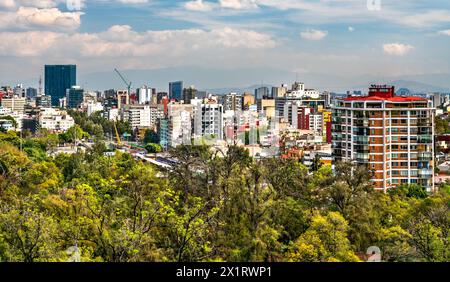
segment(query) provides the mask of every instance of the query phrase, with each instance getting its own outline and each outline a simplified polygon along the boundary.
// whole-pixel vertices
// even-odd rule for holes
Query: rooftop
[[[349,96],[343,99],[345,101],[378,101],[401,102],[425,102],[428,100],[420,97],[410,96],[395,96],[395,90],[394,86],[380,85],[371,85],[368,96]]]

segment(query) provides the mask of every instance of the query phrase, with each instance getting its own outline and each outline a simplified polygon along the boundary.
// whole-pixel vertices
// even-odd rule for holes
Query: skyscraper
[[[73,86],[65,92],[67,92],[66,99],[68,108],[73,109],[77,108],[80,106],[84,99],[84,90],[79,86]]]
[[[169,85],[169,99],[174,99],[178,101],[182,100],[183,98],[183,81],[178,81],[176,82],[170,82]]]
[[[197,94],[197,90],[193,87],[195,86],[190,86],[189,88],[185,88],[183,91],[183,98],[184,104],[190,104],[191,100],[195,98],[196,98]]]
[[[58,106],[59,102],[59,99],[66,97],[66,90],[76,85],[76,65],[45,65],[45,94],[51,96],[53,106]]]
[[[384,190],[403,184],[419,184],[431,192],[434,188],[434,120],[435,110],[432,106],[432,102],[423,98],[407,96],[395,96],[394,87],[372,85],[368,96],[351,96],[337,101],[336,105],[332,107],[333,147],[333,154],[336,161],[346,160],[355,162],[360,165],[364,165],[374,172],[372,179],[375,189]]]
[[[255,90],[255,98],[258,99],[271,98],[269,94],[270,94],[269,89],[268,87],[260,87],[256,89]]]

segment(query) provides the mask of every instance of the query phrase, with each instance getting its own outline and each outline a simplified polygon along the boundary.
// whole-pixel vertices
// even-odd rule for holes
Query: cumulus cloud
[[[195,11],[210,11],[213,9],[213,5],[205,1],[201,0],[193,0],[195,1],[190,1],[186,3],[185,3],[184,7],[188,10]]]
[[[450,36],[450,29],[446,30],[442,30],[438,32],[438,34],[443,35]]]
[[[383,47],[383,52],[389,55],[401,56],[405,55],[411,51],[414,47],[412,45],[397,43],[392,43],[388,44],[384,44]]]
[[[0,12],[0,29],[17,28],[27,29],[34,28],[44,27],[56,30],[72,30],[77,29],[80,25],[82,12],[62,12],[56,8],[46,8],[40,9],[33,7],[20,7],[16,12]]]
[[[125,4],[141,4],[148,3],[148,0],[118,0],[118,2]]]
[[[309,40],[321,40],[327,36],[327,31],[317,30],[313,29],[309,29],[300,33],[301,38]]]
[[[253,9],[258,8],[257,1],[255,0],[219,0],[219,3],[222,8],[225,8],[237,10],[242,10]]]
[[[13,8],[24,7],[46,8],[53,8],[58,6],[58,4],[67,2],[65,1],[67,0],[0,0],[0,8],[15,9]],[[80,1],[84,3],[84,0]]]
[[[116,25],[103,32],[97,33],[78,33],[70,34],[50,31],[6,32],[0,33],[1,38],[9,38],[0,47],[0,55],[29,57],[50,55],[54,57],[63,56],[77,59],[88,58],[95,58],[102,59],[106,57],[154,57],[170,59],[172,57],[178,57],[190,55],[194,52],[224,52],[231,50],[251,50],[272,48],[276,46],[276,42],[268,35],[250,30],[236,29],[226,27],[209,30],[195,29],[136,32],[128,25]],[[178,44],[173,44],[174,40]]]

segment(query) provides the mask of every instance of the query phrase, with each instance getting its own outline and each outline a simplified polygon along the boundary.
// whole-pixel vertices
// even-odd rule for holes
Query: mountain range
[[[200,90],[205,90],[211,93],[222,94],[233,92],[254,92],[254,89],[262,85],[269,87],[284,84],[290,85],[295,81],[304,82],[306,88],[312,88],[321,91],[328,91],[340,93],[344,93],[349,90],[359,90],[366,92],[370,84],[387,84],[394,85],[396,89],[407,88],[413,93],[420,93],[435,92],[450,93],[450,74],[431,74],[387,77],[372,75],[363,75],[352,77],[338,75],[318,73],[302,73],[298,74],[292,71],[273,68],[250,68],[226,69],[195,67],[172,67],[174,68],[151,69],[138,69],[120,70],[124,77],[131,82],[134,89],[146,85],[155,88],[159,91],[168,91],[168,82],[180,80],[184,81],[184,87],[193,86]],[[113,70],[89,73],[79,67],[78,72],[78,84],[88,90],[126,89],[125,83],[121,79]],[[28,84],[24,81],[25,86],[37,86],[35,80],[30,80]]]

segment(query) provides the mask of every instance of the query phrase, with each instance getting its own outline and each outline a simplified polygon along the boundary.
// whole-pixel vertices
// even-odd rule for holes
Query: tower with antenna
[[[38,95],[41,96],[42,96],[42,77],[40,74],[39,81],[39,90]]]

